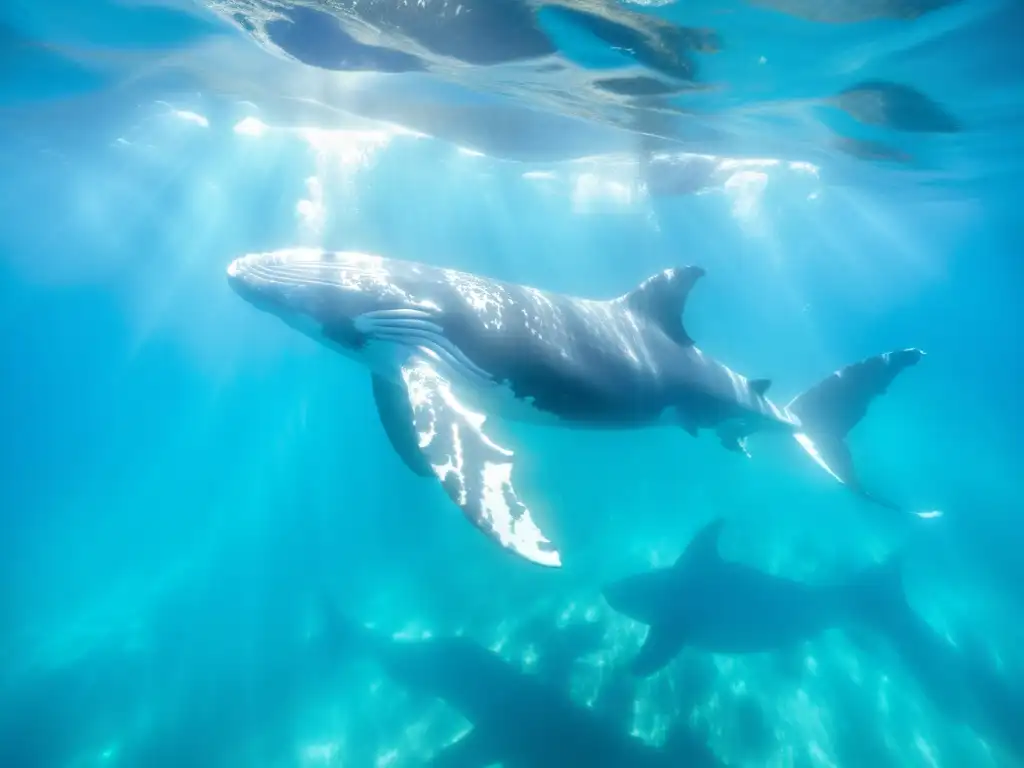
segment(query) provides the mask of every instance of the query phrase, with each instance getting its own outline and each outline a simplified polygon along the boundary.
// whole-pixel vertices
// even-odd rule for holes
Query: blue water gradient
[[[966,3],[948,9],[951,31],[914,41],[910,32],[877,34],[894,49],[856,70],[864,38],[852,26],[814,26],[756,8],[737,13],[730,50],[811,61],[816,42],[846,53],[857,79],[910,79],[958,112],[968,129],[952,137],[897,135],[895,141],[943,180],[810,150],[769,165],[720,164],[688,194],[652,195],[628,146],[588,123],[585,134],[618,158],[512,160],[482,153],[452,121],[451,139],[427,137],[292,98],[260,78],[289,68],[203,8],[141,3],[7,3],[0,12],[0,37],[19,64],[0,75],[0,470],[0,766],[419,766],[469,727],[455,710],[374,664],[323,644],[323,593],[355,621],[407,639],[462,634],[532,675],[578,622],[598,622],[601,630],[557,688],[574,702],[608,713],[617,728],[660,746],[682,722],[731,766],[1022,765],[1024,599],[1018,488],[1022,459],[1020,195],[1022,88],[1018,8]],[[782,403],[840,366],[889,349],[920,346],[928,356],[896,382],[849,438],[863,478],[911,505],[943,508],[945,517],[922,528],[870,508],[833,482],[784,438],[754,437],[751,460],[679,430],[588,434],[501,423],[501,434],[517,446],[519,484],[565,556],[566,568],[552,573],[508,557],[465,521],[437,486],[406,471],[379,426],[367,372],[242,303],[225,282],[225,265],[243,253],[300,245],[377,252],[579,295],[611,298],[665,267],[697,263],[708,271],[686,307],[686,328],[701,348],[753,378],[769,377]],[[643,641],[644,626],[612,611],[600,594],[606,582],[674,561],[700,526],[726,515],[722,554],[770,573],[829,582],[900,551],[909,603],[926,628],[892,630],[916,649],[836,630],[774,653],[730,657],[688,649],[658,676],[633,681],[622,671]],[[210,88],[165,62],[154,70],[148,50],[187,56],[214,40],[250,46],[257,89],[232,98],[227,80],[247,67],[208,70]],[[445,81],[429,86],[440,104],[496,103]],[[814,70],[776,86],[779,100],[817,94]],[[736,55],[714,77],[757,92]],[[749,142],[741,159],[776,156]],[[408,99],[420,86],[381,85]],[[762,19],[784,30],[757,37]]]

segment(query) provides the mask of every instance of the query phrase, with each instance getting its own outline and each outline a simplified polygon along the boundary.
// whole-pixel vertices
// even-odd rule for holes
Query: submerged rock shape
[[[594,86],[602,90],[616,95],[641,97],[648,96],[661,96],[677,93],[686,87],[679,84],[665,81],[654,77],[639,75],[641,76],[599,78],[594,81]]]
[[[289,55],[309,65],[336,71],[408,72],[449,66],[453,61],[470,67],[499,65],[527,61],[542,62],[563,52],[541,22],[540,12],[556,13],[582,32],[626,52],[637,63],[665,77],[686,81],[692,79],[695,68],[689,52],[712,53],[722,46],[715,31],[682,27],[663,19],[621,6],[616,0],[467,0],[460,2],[404,2],[400,0],[293,0],[286,2],[246,0],[227,14],[238,26],[260,41],[269,41]]]
[[[817,23],[855,23],[881,19],[888,19],[910,21],[930,12],[952,4],[960,0],[751,0],[752,4]]]
[[[865,161],[904,164],[910,163],[912,159],[910,155],[902,151],[877,141],[844,137],[837,137],[830,143],[834,148],[852,157]]]
[[[862,123],[887,127],[898,131],[924,133],[954,133],[962,130],[962,124],[940,104],[912,87],[888,81],[865,81],[840,92],[831,100],[834,105]]]
[[[315,9],[298,6],[283,11],[285,18],[270,20],[266,25],[266,34],[273,43],[302,63],[323,69],[339,71],[371,71],[389,73],[421,71],[426,68],[422,61],[415,56],[393,48],[363,44],[345,31],[335,16]]]

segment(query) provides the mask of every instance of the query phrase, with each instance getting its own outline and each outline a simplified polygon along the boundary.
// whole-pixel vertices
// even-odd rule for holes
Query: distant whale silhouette
[[[853,624],[879,625],[892,612],[884,607],[889,602],[899,605],[904,601],[896,559],[869,569],[848,583],[832,586],[814,586],[764,573],[743,564],[721,559],[717,544],[725,521],[719,518],[700,529],[673,566],[633,575],[608,585],[602,592],[612,609],[650,626],[642,648],[630,667],[636,675],[648,676],[662,669],[686,646],[723,654],[737,654],[784,649],[814,637],[828,629]]]
[[[239,257],[227,267],[228,282],[245,300],[370,369],[378,412],[393,447],[409,468],[420,476],[435,477],[472,523],[509,550],[543,566],[560,566],[561,558],[514,489],[514,452],[499,444],[484,426],[489,416],[576,429],[638,429],[663,425],[680,426],[696,437],[700,429],[714,429],[725,448],[746,453],[745,437],[759,430],[791,435],[826,471],[860,495],[892,510],[900,507],[867,491],[859,482],[844,438],[900,371],[917,363],[924,353],[914,349],[886,353],[842,369],[780,408],[765,396],[771,381],[745,378],[698,349],[680,319],[691,288],[705,271],[694,266],[665,270],[615,300],[597,300],[552,293],[458,271],[360,253],[294,248]]]
[[[907,85],[886,81],[875,80],[862,82],[843,90],[827,101],[847,113],[853,118],[865,124],[882,126],[899,131],[917,133],[957,133],[964,129],[961,123],[941,105],[916,89]]]
[[[330,601],[325,601],[327,640],[339,655],[354,659],[361,657],[374,660],[392,681],[411,690],[443,700],[473,724],[470,732],[435,756],[430,765],[451,768],[478,768],[499,763],[507,768],[673,768],[709,768],[722,765],[705,745],[680,729],[664,748],[654,747],[625,732],[603,713],[573,702],[566,693],[536,675],[521,672],[494,653],[463,637],[396,640],[362,627],[340,614]]]

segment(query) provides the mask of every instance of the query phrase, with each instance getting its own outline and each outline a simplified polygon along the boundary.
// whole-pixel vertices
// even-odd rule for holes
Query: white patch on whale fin
[[[456,397],[451,383],[430,360],[415,355],[402,367],[401,373],[412,414],[413,426],[418,438],[418,446],[449,497],[460,507],[471,522],[504,547],[533,562],[550,567],[561,567],[560,555],[535,523],[528,507],[518,498],[512,483],[514,453],[496,443],[483,432],[485,416],[469,409]]]
[[[682,317],[686,302],[693,285],[706,273],[703,268],[695,266],[669,269],[648,278],[637,287],[620,298],[634,313],[641,315],[656,323],[668,336],[682,346],[690,346],[694,343],[685,330]]]
[[[406,390],[402,385],[393,383],[375,373],[372,377],[373,394],[379,417],[386,434],[393,448],[405,465],[416,475],[427,478],[433,478],[435,473],[418,446],[418,435],[413,426],[413,417]]]

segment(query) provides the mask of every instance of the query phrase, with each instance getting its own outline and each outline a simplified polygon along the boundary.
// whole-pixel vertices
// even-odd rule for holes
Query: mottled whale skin
[[[468,273],[363,253],[294,248],[242,256],[227,267],[229,283],[245,300],[372,370],[374,395],[383,426],[397,453],[414,473],[439,479],[447,494],[479,528],[518,555],[545,566],[560,566],[561,558],[516,493],[513,484],[514,454],[484,430],[488,416],[574,428],[633,429],[675,424],[696,436],[701,429],[714,429],[727,449],[745,452],[745,437],[760,430],[793,434],[822,467],[859,494],[890,507],[896,506],[868,494],[859,484],[843,438],[899,372],[923,356],[917,349],[886,353],[838,371],[782,408],[764,396],[770,381],[748,379],[703,353],[686,333],[681,317],[690,290],[705,271],[697,265],[665,270],[615,299],[597,300],[549,292]]]

